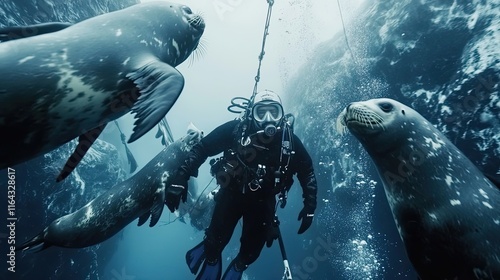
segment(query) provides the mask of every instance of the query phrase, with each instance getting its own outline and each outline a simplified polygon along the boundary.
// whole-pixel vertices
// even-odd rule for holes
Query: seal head
[[[362,144],[375,164],[381,180],[399,233],[404,243],[409,258],[421,279],[500,279],[500,191],[467,157],[437,129],[416,111],[394,100],[385,98],[352,103],[337,117],[337,127],[343,133],[347,128]]]
[[[413,110],[408,110],[409,108],[400,103],[398,108],[391,99],[383,98],[361,102],[357,102],[349,104],[338,117],[336,122],[337,130],[342,134],[349,130],[364,146],[368,146],[367,150],[379,153],[385,152],[395,146],[397,141],[401,141],[402,136],[401,133],[385,133],[389,127],[396,126],[403,128],[408,125],[408,121]]]

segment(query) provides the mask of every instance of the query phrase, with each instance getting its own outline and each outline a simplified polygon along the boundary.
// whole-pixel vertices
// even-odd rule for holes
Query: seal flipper
[[[147,211],[147,212],[140,216],[139,219],[137,227],[138,226],[142,226],[148,219],[151,214],[151,211]]]
[[[165,195],[165,187],[161,187],[156,191],[152,207],[150,211],[151,215],[150,225],[148,226],[152,227],[156,225],[160,218],[164,207]]]
[[[497,176],[489,174],[483,172],[483,173],[488,180],[489,178],[489,180],[492,184],[496,185],[499,190],[500,188],[500,178],[497,177]]]
[[[128,141],[130,143],[138,139],[158,123],[167,113],[176,101],[180,94],[184,86],[184,79],[181,73],[171,66],[165,63],[159,61],[155,61],[142,67],[136,71],[127,74],[127,78],[131,79],[136,85],[141,93],[138,99],[130,111],[136,114],[135,119],[133,133]]]
[[[16,248],[15,251],[27,251],[38,252],[43,250],[51,246],[52,245],[48,243],[44,240],[45,230],[39,234],[34,237]]]
[[[0,42],[2,42],[19,39],[36,36],[38,35],[50,33],[62,30],[74,24],[69,23],[58,22],[52,22],[48,23],[44,23],[32,25],[22,26],[18,26],[6,27],[0,28]]]
[[[159,220],[162,213],[164,207],[163,202],[164,204],[165,195],[164,188],[162,188],[156,191],[154,198],[153,203],[150,210],[143,214],[139,217],[138,226],[142,226],[148,219],[151,215],[150,227],[152,227],[157,224]]]
[[[79,136],[78,144],[74,151],[68,159],[56,180],[56,182],[60,182],[68,176],[78,164],[91,146],[102,132],[106,125],[107,124],[103,124]]]

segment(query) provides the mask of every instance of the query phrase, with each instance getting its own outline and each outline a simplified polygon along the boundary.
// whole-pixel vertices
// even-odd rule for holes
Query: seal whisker
[[[201,24],[199,23],[203,22],[203,18],[205,18],[205,14],[204,13],[200,11],[201,12],[196,12],[197,17],[196,15],[195,19],[197,20],[196,24]]]
[[[348,131],[347,127],[345,123],[345,119],[347,115],[347,114],[346,110],[343,110],[339,115],[336,120],[336,129],[339,134],[342,135],[346,134],[347,130]]]
[[[374,129],[374,127],[371,116],[365,111],[364,114],[365,112],[364,116],[367,124],[368,123],[372,129]]]
[[[382,116],[378,115],[379,114],[374,114],[376,118],[377,123],[383,130],[387,130],[386,129],[383,123],[383,119]]]
[[[204,38],[202,38],[199,43],[197,49],[199,48],[201,55],[205,55],[206,51],[206,45],[208,41]]]
[[[365,108],[357,106],[350,106],[349,110],[345,109],[340,113],[336,120],[336,129],[338,133],[342,135],[348,131],[348,129],[346,121],[349,120],[355,121],[363,125],[372,129],[380,128],[386,131],[386,129],[383,123],[384,120],[382,116],[372,111],[368,109],[370,108]]]
[[[196,48],[192,53],[192,54],[188,59],[188,67],[190,67],[197,61],[198,61],[205,55],[206,51],[206,46],[207,42],[205,38],[201,38]]]
[[[348,111],[343,113],[344,119],[351,119],[356,121],[370,128],[375,129],[379,127],[385,130],[383,123],[383,117],[376,113],[366,108],[360,107],[350,107]],[[342,123],[338,124],[342,126]],[[345,120],[344,123],[345,126]]]
[[[203,16],[202,18],[201,14],[198,14],[193,17],[188,19],[188,23],[191,25],[196,26],[200,26],[203,22]]]
[[[364,111],[360,110],[361,111],[358,111],[359,116],[362,123],[366,125],[369,124],[369,119],[367,117],[366,113]]]
[[[193,17],[188,19],[188,23],[191,25],[193,25],[197,26],[199,22],[199,20],[197,16]]]

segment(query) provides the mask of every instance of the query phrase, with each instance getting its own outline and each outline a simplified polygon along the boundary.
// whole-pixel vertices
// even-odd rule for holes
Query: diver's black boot
[[[196,275],[202,263],[205,259],[206,257],[205,250],[204,241],[203,241],[186,253],[186,261],[189,268],[192,273]]]
[[[241,280],[243,272],[248,266],[242,263],[238,257],[236,257],[230,264],[228,268],[226,270],[223,277],[222,276],[222,280]]]
[[[206,259],[199,274],[197,275],[196,280],[220,280],[222,267],[221,256],[218,257],[218,258],[214,260]]]

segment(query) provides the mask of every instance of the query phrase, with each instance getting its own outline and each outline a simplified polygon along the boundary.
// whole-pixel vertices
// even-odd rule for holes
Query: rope
[[[257,92],[257,87],[258,83],[260,80],[260,74],[262,63],[263,58],[265,54],[265,45],[267,37],[269,34],[269,28],[272,11],[272,7],[274,3],[274,0],[267,0],[268,4],[269,4],[268,9],[265,26],[263,35],[262,46],[261,51],[258,58],[259,62],[256,76],[255,77],[255,83],[252,96],[250,100],[249,106],[252,103],[255,96]]]
[[[165,226],[175,222],[176,221],[182,218],[187,214],[191,214],[195,207],[198,203],[203,194],[213,181],[214,179],[213,177],[210,181],[202,191],[195,202],[194,203],[190,208],[184,215],[176,217],[174,220],[167,222],[166,222],[160,226]],[[217,187],[213,189],[215,190]]]
[[[350,53],[353,60],[356,65],[360,65],[357,62],[352,50],[349,43],[344,20],[342,11],[339,0],[337,0],[338,7],[339,9],[340,17],[342,25],[344,37],[346,42],[346,45]]]

